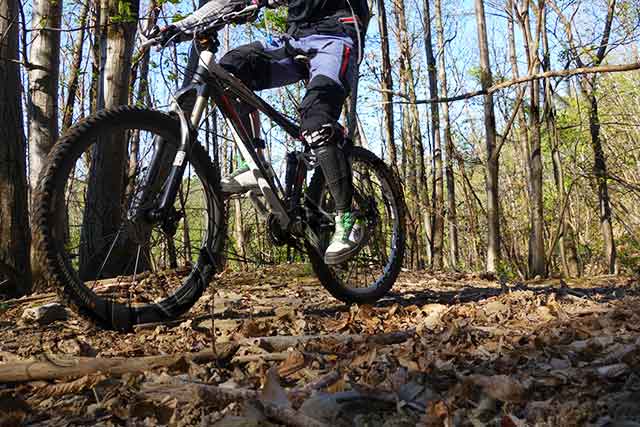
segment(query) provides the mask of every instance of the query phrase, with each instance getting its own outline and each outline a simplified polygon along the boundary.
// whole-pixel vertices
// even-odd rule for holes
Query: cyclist
[[[362,238],[354,227],[356,220],[352,212],[352,180],[350,166],[341,147],[344,136],[343,129],[338,123],[343,104],[350,90],[350,84],[358,68],[358,58],[369,17],[369,11],[366,0],[251,0],[247,3],[272,8],[288,4],[287,33],[268,42],[255,42],[241,46],[226,53],[220,61],[220,65],[237,77],[253,90],[260,90],[287,85],[308,78],[305,95],[300,106],[302,137],[309,143],[317,158],[336,206],[335,231],[324,256],[326,264],[338,264],[347,260],[357,252]],[[222,179],[223,191],[234,193],[244,192],[256,187],[255,177],[244,164],[232,176]],[[180,30],[190,29],[202,22],[218,7],[213,0],[174,25]],[[251,122],[245,114],[246,128],[251,127]]]

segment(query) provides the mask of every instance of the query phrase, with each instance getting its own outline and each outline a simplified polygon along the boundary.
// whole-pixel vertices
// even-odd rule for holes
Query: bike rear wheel
[[[225,223],[215,170],[205,150],[196,143],[187,155],[188,163],[173,208],[160,218],[146,215],[157,201],[180,140],[180,125],[177,119],[161,112],[131,107],[118,107],[87,118],[69,130],[52,149],[39,184],[36,205],[36,223],[41,237],[38,249],[45,259],[48,276],[57,286],[63,299],[80,313],[107,328],[127,330],[136,324],[162,321],[175,318],[189,309],[201,295],[215,271],[224,238]],[[150,183],[147,177],[153,157],[162,158],[160,172]],[[160,147],[164,147],[162,155],[154,156]]]
[[[396,175],[389,166],[371,152],[361,147],[353,147],[350,153],[354,191],[354,210],[363,218],[365,230],[365,242],[360,252],[348,261],[337,265],[328,265],[324,263],[323,257],[308,245],[307,249],[313,269],[323,286],[336,298],[346,303],[372,303],[383,297],[393,286],[402,266],[405,248],[405,204],[402,190]],[[327,188],[320,168],[316,168],[310,182],[306,197],[306,201],[317,219],[313,226],[320,239],[322,252],[326,249],[334,230],[335,205]]]

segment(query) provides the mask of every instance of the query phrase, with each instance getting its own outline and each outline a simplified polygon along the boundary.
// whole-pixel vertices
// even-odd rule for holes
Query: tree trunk
[[[246,249],[246,245],[244,229],[244,223],[242,213],[243,209],[242,208],[241,200],[237,197],[234,201],[234,236],[236,241],[237,253],[242,259],[241,264],[241,269],[245,271],[246,267],[245,260],[247,256]]]
[[[137,99],[134,100],[134,104],[142,106],[150,106],[151,102],[149,94],[149,81],[150,51],[148,48],[142,55],[138,64],[139,76]],[[135,181],[138,174],[138,167],[140,144],[140,136],[138,132],[132,139],[130,143],[128,165],[127,169],[128,173],[126,194],[129,195],[133,193],[135,185]],[[147,20],[145,30],[147,32],[156,25],[157,19],[156,0],[151,0],[149,7]]]
[[[474,268],[475,266],[480,264],[480,249],[481,235],[478,225],[478,217],[475,200],[470,196],[472,191],[466,171],[464,160],[459,154],[456,158],[458,164],[458,168],[462,177],[462,186],[466,209],[465,210],[468,216],[469,226],[469,231],[471,235],[471,247],[469,251],[469,260],[468,267]]]
[[[607,177],[607,168],[600,133],[600,124],[598,110],[598,102],[596,96],[596,80],[595,75],[586,94],[589,102],[589,125],[592,147],[594,154],[594,165],[593,169],[596,181],[598,195],[600,222],[601,231],[603,236],[603,247],[606,266],[609,274],[617,273],[616,262],[616,250],[613,232],[611,209],[608,190]],[[589,83],[582,83],[585,86]]]
[[[82,7],[80,14],[79,23],[80,28],[73,49],[73,57],[67,85],[68,91],[63,112],[62,127],[63,132],[71,126],[73,120],[74,108],[79,85],[80,69],[82,63],[85,29],[87,19],[89,10],[89,2],[87,1]]]
[[[29,250],[30,238],[27,205],[26,148],[23,130],[23,118],[21,104],[20,81],[18,65],[8,60],[18,61],[18,4],[16,0],[2,0],[0,6],[0,57],[7,60],[0,60],[0,120],[4,125],[0,126],[0,190],[0,293],[18,296],[29,293],[31,288],[31,276]]]
[[[31,190],[31,197],[35,196],[39,176],[43,168],[48,154],[58,137],[58,100],[60,53],[60,32],[44,28],[60,28],[63,1],[35,0],[33,4],[31,25],[34,30],[31,34],[31,46],[29,60],[31,66],[29,70],[29,143],[29,179]],[[37,288],[44,280],[44,254],[39,252],[39,235],[34,233],[31,249],[31,262],[33,287]],[[61,215],[57,220],[58,228],[63,231],[62,226],[65,222],[65,218]]]
[[[404,0],[394,1],[394,11],[398,30],[397,33],[398,43],[400,47],[400,76],[401,90],[406,93],[411,104],[407,107],[408,111],[404,111],[403,124],[404,131],[403,146],[404,164],[402,168],[406,168],[406,181],[408,185],[408,191],[407,204],[413,213],[410,217],[410,225],[413,243],[413,250],[416,257],[416,267],[422,268],[422,249],[420,245],[423,211],[424,207],[420,203],[426,201],[426,180],[424,168],[424,154],[418,108],[416,104],[415,82],[413,69],[411,61],[412,54],[407,27]]]
[[[583,94],[589,102],[589,124],[592,147],[594,154],[594,172],[597,187],[599,207],[600,225],[603,238],[603,249],[607,271],[611,274],[617,273],[616,248],[613,232],[611,206],[609,198],[607,178],[608,179],[607,167],[602,144],[600,129],[600,121],[598,111],[598,103],[596,95],[597,81],[597,75],[590,77],[584,76],[580,81],[580,86]],[[607,52],[615,8],[616,0],[609,0],[608,11],[602,38],[595,56],[594,65],[598,66],[602,63]]]
[[[81,235],[80,260],[80,273],[83,278],[95,277],[104,260],[113,238],[117,233],[121,223],[122,205],[125,181],[125,164],[127,157],[127,145],[123,134],[103,136],[93,148],[91,156],[91,166],[87,191],[87,199]],[[98,97],[98,109],[109,108],[127,103],[129,91],[129,79],[131,72],[131,61],[135,37],[139,3],[135,0],[122,1],[116,0],[102,0],[101,9],[101,30],[103,41],[100,68],[100,81]],[[111,262],[104,266],[103,277],[121,273],[121,265],[128,257],[125,248],[119,248],[110,257]]]
[[[529,109],[529,141],[530,155],[528,163],[530,181],[529,186],[529,193],[531,212],[531,220],[528,245],[528,270],[531,277],[546,277],[546,265],[544,239],[543,187],[542,176],[540,102],[539,96],[540,90],[539,80],[532,80],[529,85],[530,102]],[[529,1],[525,0],[522,10],[522,18],[520,22],[524,37],[525,50],[527,54],[528,70],[530,74],[536,74],[539,68],[538,51],[540,32],[536,31],[535,38],[531,33],[529,15]]]
[[[484,97],[484,113],[486,157],[486,179],[485,183],[487,198],[487,239],[486,272],[496,272],[500,258],[499,188],[499,153],[496,149],[496,127],[493,98],[492,94],[488,94]],[[480,58],[480,79],[482,89],[487,90],[492,84],[492,75],[490,63],[485,14],[483,0],[474,0],[475,12],[477,22]]]
[[[457,212],[455,190],[455,183],[453,169],[453,161],[455,154],[455,149],[451,132],[449,109],[449,104],[446,102],[442,104],[442,115],[444,127],[444,140],[446,153],[445,166],[445,171],[447,191],[447,211],[449,251],[449,260],[451,267],[455,269],[458,265],[459,261],[459,246],[458,233]],[[448,96],[445,56],[444,35],[441,0],[434,0],[435,12],[437,40],[439,63],[439,72],[440,96],[444,98]]]
[[[582,93],[586,93],[590,105],[589,120],[591,140],[594,153],[594,173],[597,183],[601,231],[603,236],[603,245],[605,261],[609,274],[617,273],[616,250],[615,242],[613,233],[611,207],[609,198],[607,178],[608,180],[607,167],[601,140],[597,97],[596,99],[597,74],[590,78],[590,82],[587,76],[581,80]],[[609,0],[608,11],[602,38],[597,51],[594,65],[597,66],[601,64],[607,52],[615,8],[616,0]]]
[[[561,160],[559,147],[560,140],[556,123],[556,112],[553,98],[554,94],[551,79],[544,79],[544,114],[546,126],[551,148],[554,181],[556,188],[558,201],[560,228],[559,233],[558,244],[563,272],[566,277],[574,277],[579,276],[580,272],[578,255],[574,239],[571,230],[569,215],[570,209],[568,208],[562,211],[562,206],[567,196],[564,185],[564,168]],[[543,24],[542,40],[544,53],[544,59],[542,64],[544,72],[551,70],[550,61],[550,52],[546,24]],[[544,16],[545,22],[547,14],[545,10]],[[568,199],[566,203],[570,202]]]
[[[433,143],[433,155],[434,177],[433,190],[432,233],[432,263],[431,265],[434,270],[441,270],[443,262],[443,245],[444,225],[443,176],[439,108],[438,102],[430,104],[431,110],[431,132]],[[423,0],[424,7],[423,20],[425,49],[428,72],[430,98],[438,98],[438,88],[436,62],[433,52],[433,46],[431,28],[431,17],[429,0]]]
[[[378,0],[377,3],[379,32],[381,40],[382,70],[381,83],[383,106],[385,138],[389,155],[389,161],[393,169],[397,171],[397,149],[395,143],[394,116],[393,111],[393,96],[391,92],[393,88],[392,66],[391,65],[389,50],[389,38],[388,33],[387,18],[384,0]]]
[[[600,136],[600,122],[598,112],[598,104],[596,96],[596,89],[597,75],[590,77],[585,75],[578,79],[582,95],[589,101],[589,118],[591,142],[594,153],[594,174],[596,179],[599,207],[600,225],[603,238],[603,250],[608,272],[612,274],[617,272],[616,251],[612,225],[611,210],[608,192],[607,175],[607,168]],[[607,53],[616,4],[616,0],[609,0],[608,9],[602,36],[595,55],[589,54],[594,58],[592,66],[599,66],[603,61]],[[563,24],[573,58],[578,67],[586,67],[574,42],[571,24],[554,3],[550,3]]]
[[[100,79],[100,47],[103,40],[101,35],[102,31],[101,4],[100,0],[94,0],[94,10],[92,10],[90,22],[91,22],[91,33],[90,37],[92,38],[91,53],[91,76],[89,93],[90,105],[90,114],[94,114],[98,111]]]
[[[33,65],[29,70],[29,98],[30,120],[29,124],[30,184],[31,188],[35,188],[38,178],[50,149],[58,138],[58,98],[60,51],[60,32],[45,29],[46,27],[59,28],[61,22],[62,0],[35,0],[33,4],[32,26],[33,28],[29,61]]]
[[[526,207],[529,224],[533,224],[533,217],[531,205],[531,196],[532,192],[531,187],[532,180],[531,175],[531,169],[529,166],[529,161],[531,157],[531,151],[529,141],[529,131],[526,118],[525,108],[522,106],[518,108],[517,118],[518,122],[517,134],[520,145],[520,149],[517,153],[525,177],[526,187]],[[513,0],[508,0],[505,6],[507,17],[509,56],[513,78],[520,77],[515,44],[515,32],[513,15],[516,10]],[[516,235],[513,240],[516,244],[519,240],[519,236]],[[517,248],[513,249],[517,252]]]

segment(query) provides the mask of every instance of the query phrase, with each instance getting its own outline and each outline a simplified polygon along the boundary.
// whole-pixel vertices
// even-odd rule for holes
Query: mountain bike
[[[191,83],[179,91],[168,113],[129,105],[101,111],[70,128],[52,148],[39,183],[36,204],[36,225],[40,234],[39,251],[44,254],[48,276],[55,283],[63,300],[81,314],[109,329],[128,330],[137,324],[175,319],[193,306],[215,275],[224,268],[226,231],[225,196],[220,191],[219,164],[211,161],[207,149],[198,139],[198,130],[209,101],[218,109],[234,136],[234,143],[258,181],[259,193],[251,195],[266,217],[266,229],[274,245],[290,245],[305,253],[319,281],[334,297],[346,303],[374,303],[391,289],[401,269],[405,248],[405,205],[398,177],[380,158],[346,138],[344,144],[352,168],[355,212],[361,220],[364,236],[359,253],[342,265],[326,266],[322,257],[333,231],[335,210],[321,171],[309,146],[300,136],[300,127],[266,102],[216,63],[215,57],[219,44],[217,33],[227,24],[256,12],[249,7],[220,17],[194,35],[199,51],[198,64]],[[240,119],[236,106],[245,104],[261,112],[302,148],[287,153],[286,177],[282,184]],[[150,37],[147,45],[161,45],[162,39]]]

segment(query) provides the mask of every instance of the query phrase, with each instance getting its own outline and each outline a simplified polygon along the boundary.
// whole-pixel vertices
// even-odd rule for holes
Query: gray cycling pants
[[[286,35],[268,42],[256,42],[241,46],[226,53],[220,61],[220,65],[240,79],[253,90],[260,90],[284,86],[305,79],[309,80],[305,95],[300,106],[301,122],[301,130],[315,130],[327,124],[336,124],[340,116],[342,106],[350,90],[350,84],[357,69],[357,49],[351,37],[343,34],[337,35],[316,34],[296,39]],[[308,65],[294,58],[298,55],[303,55],[310,59]]]

